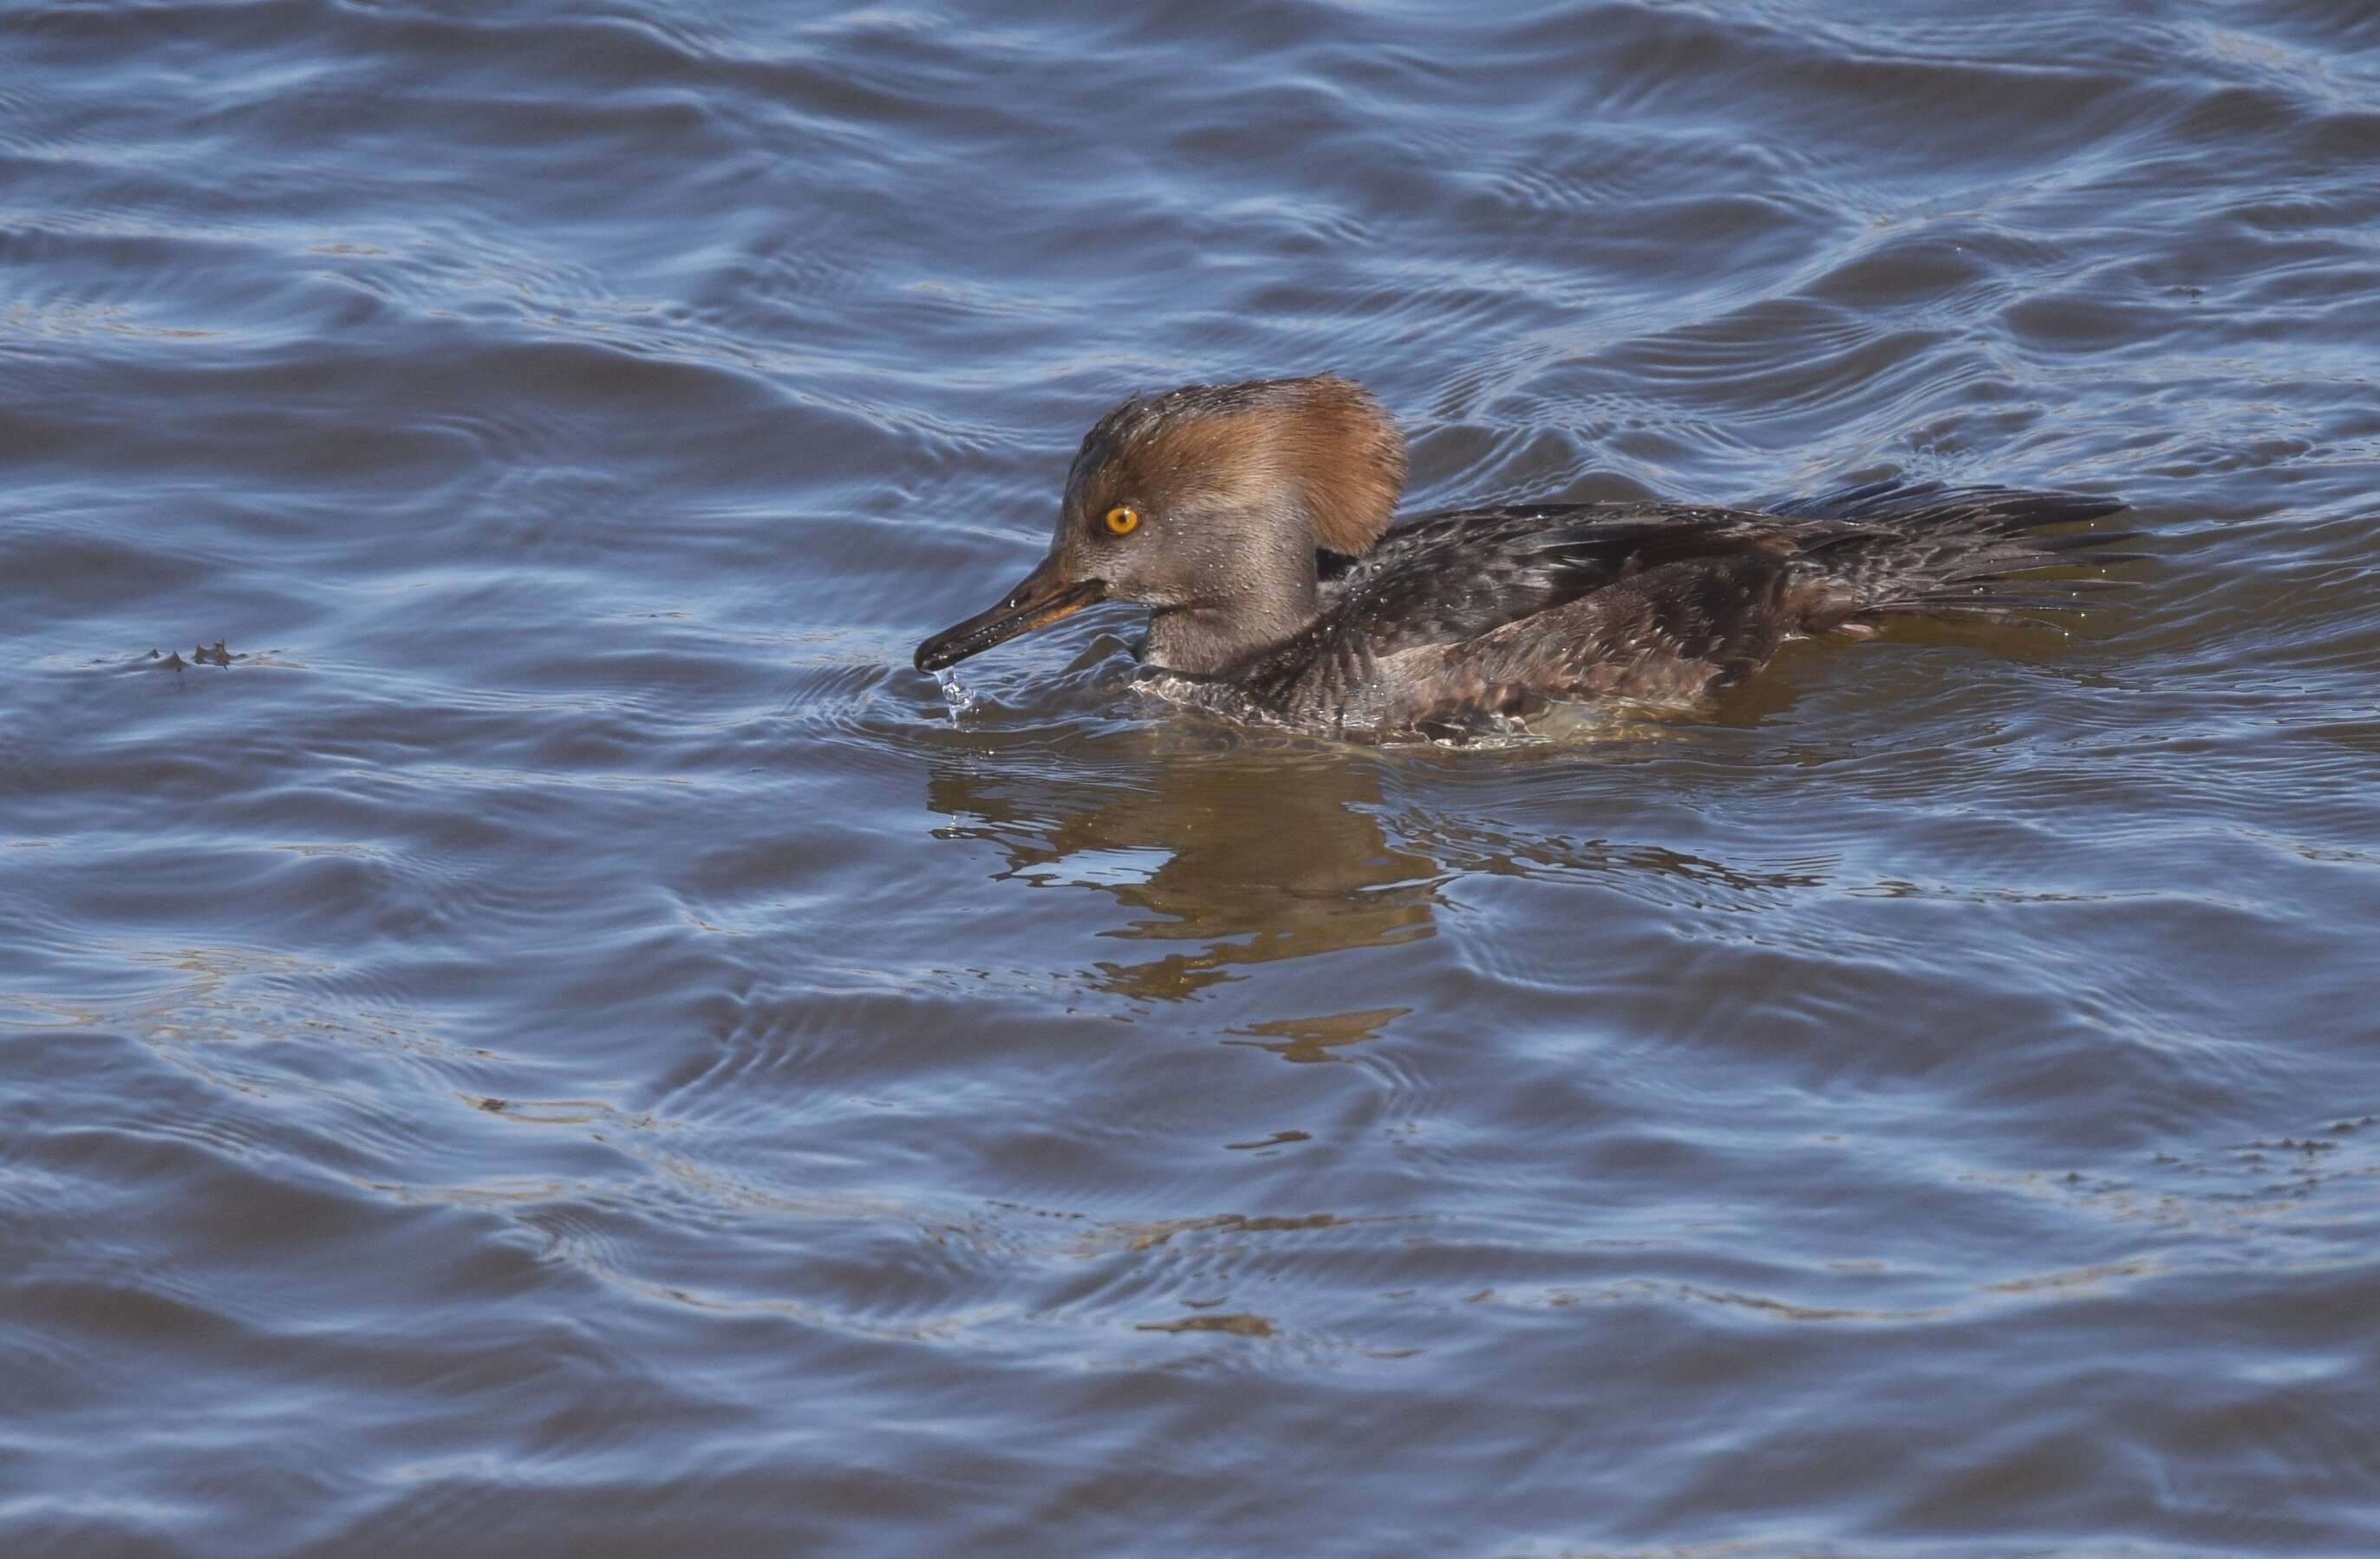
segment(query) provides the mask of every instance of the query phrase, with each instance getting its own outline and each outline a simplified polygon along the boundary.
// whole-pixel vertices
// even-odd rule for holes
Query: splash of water
[[[941,692],[949,708],[951,719],[954,725],[978,706],[978,697],[961,683],[954,671],[946,667],[937,675]]]

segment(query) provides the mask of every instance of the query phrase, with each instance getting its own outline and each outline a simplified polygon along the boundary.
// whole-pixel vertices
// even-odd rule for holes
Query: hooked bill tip
[[[1053,586],[1036,573],[998,605],[926,639],[913,655],[913,666],[921,673],[935,673],[1018,635],[1054,623],[1103,598],[1105,586],[1097,579]]]

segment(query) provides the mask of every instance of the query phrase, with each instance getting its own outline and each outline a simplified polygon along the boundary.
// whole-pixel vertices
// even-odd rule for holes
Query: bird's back
[[[2010,578],[2072,562],[2120,560],[2116,554],[2075,555],[2125,538],[2106,532],[2040,533],[2116,513],[2120,502],[2077,494],[1877,484],[1765,512],[1644,501],[1449,511],[1418,516],[1390,529],[1369,552],[1326,568],[1322,613],[1304,632],[1256,654],[1227,676],[1266,714],[1355,735],[1475,727],[1525,716],[1551,701],[1609,696],[1683,701],[1757,670],[1789,637],[1834,631],[1863,637],[1891,614],[1948,612],[2004,616],[2072,606],[2106,580]]]

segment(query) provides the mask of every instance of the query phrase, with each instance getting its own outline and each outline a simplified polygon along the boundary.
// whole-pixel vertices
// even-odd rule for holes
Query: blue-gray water
[[[1271,4],[809,11],[771,4],[18,4],[0,11],[0,1550],[16,1554],[2371,1554],[2380,1537],[2380,15],[2364,0],[1881,6],[1751,0],[1508,8]],[[1912,625],[1870,646],[1801,646],[1706,713],[1502,751],[1359,750],[1159,715],[1123,690],[1131,618],[1112,608],[962,668],[979,707],[955,720],[911,646],[999,592],[1036,556],[1081,429],[1132,389],[1330,368],[1370,384],[1413,436],[1416,504],[1646,494],[1743,503],[1888,475],[2120,493],[2154,537],[2124,603],[2055,630]]]

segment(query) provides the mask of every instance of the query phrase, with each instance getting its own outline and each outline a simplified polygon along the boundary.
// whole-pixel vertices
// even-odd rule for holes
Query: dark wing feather
[[[1295,723],[1330,718],[1356,724],[1381,694],[1374,670],[1378,659],[1409,650],[1461,643],[1558,608],[1627,578],[1667,565],[1789,553],[1785,526],[1746,512],[1695,505],[1619,502],[1588,505],[1499,508],[1426,515],[1398,527],[1326,582],[1322,614],[1305,629],[1226,673],[1259,703]]]
[[[1327,591],[1321,626],[1361,635],[1378,653],[1468,639],[1565,603],[1618,579],[1667,563],[1785,549],[1779,526],[1755,514],[1709,506],[1621,502],[1451,512],[1424,516],[1390,531],[1373,551],[1356,559]]]
[[[2071,565],[2101,566],[2138,560],[2145,554],[2105,550],[2139,537],[2139,531],[2084,530],[2045,537],[2043,529],[2093,522],[2127,508],[2123,502],[2100,496],[1988,487],[1874,484],[1800,505],[1817,512],[1802,521],[1796,538],[1798,556],[1825,572],[1828,585],[1827,611],[1840,620],[1938,611],[1969,615],[2014,615],[2078,606],[2082,596],[2127,587],[2118,580],[2025,579],[2019,589],[2000,589],[2011,577]]]
[[[2095,550],[2136,533],[2084,532],[2041,537],[2040,530],[2097,519],[2126,506],[2109,498],[2000,489],[1874,483],[1764,512],[1643,501],[1454,511],[1422,516],[1390,530],[1369,553],[1333,566],[1323,581],[1322,614],[1305,629],[1226,673],[1262,706],[1295,723],[1376,727],[1485,700],[1517,709],[1524,700],[1646,688],[1664,697],[1756,670],[1782,639],[1916,611],[2010,616],[2072,606],[2110,581],[2032,578],[2042,568],[2136,557]],[[1376,663],[1394,653],[1441,649],[1442,690],[1384,688]]]

